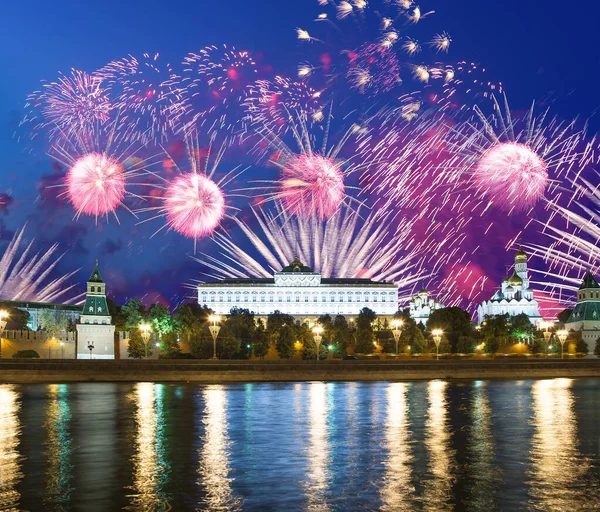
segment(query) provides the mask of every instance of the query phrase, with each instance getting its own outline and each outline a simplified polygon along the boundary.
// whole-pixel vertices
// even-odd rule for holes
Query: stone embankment
[[[0,360],[0,383],[69,382],[133,382],[144,381],[221,383],[244,382],[305,381],[372,381],[450,379],[508,379],[600,377],[600,359],[548,360],[497,360],[431,361],[340,361],[334,360],[316,361],[237,361],[141,360],[112,361],[66,360]]]

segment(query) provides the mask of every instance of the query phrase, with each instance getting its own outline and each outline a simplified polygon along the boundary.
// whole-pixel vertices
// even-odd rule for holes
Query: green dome
[[[283,268],[281,272],[306,272],[311,273],[314,271],[310,267],[306,266],[296,257],[289,265]]]

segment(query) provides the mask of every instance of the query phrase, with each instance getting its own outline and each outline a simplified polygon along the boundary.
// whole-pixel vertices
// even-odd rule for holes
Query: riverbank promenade
[[[43,360],[0,360],[0,383],[63,382],[142,382],[146,381],[223,383],[227,382],[342,381],[390,381],[444,379],[506,379],[600,377],[600,359],[540,360],[527,359],[390,361],[372,360],[342,361],[338,360],[312,361],[241,361],[137,360],[133,361]]]

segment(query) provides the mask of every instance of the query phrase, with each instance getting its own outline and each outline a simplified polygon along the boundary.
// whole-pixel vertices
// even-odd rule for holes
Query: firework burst
[[[423,84],[440,77],[431,71],[429,64],[425,62],[415,62],[416,57],[421,54],[424,46],[434,55],[450,50],[451,38],[446,32],[436,34],[424,45],[407,33],[432,12],[423,13],[420,8],[411,1],[374,0],[370,2],[360,0],[351,2],[333,0],[319,3],[321,10],[315,21],[316,38],[311,31],[301,28],[296,29],[297,38],[307,49],[308,61],[299,66],[298,76],[305,80],[314,80],[320,89],[328,89],[335,84],[337,89],[346,83],[361,94],[376,95],[388,93],[395,90],[405,82],[417,82]]]
[[[33,253],[33,240],[28,244],[24,242],[25,226],[13,236],[13,238],[0,259],[0,297],[4,300],[10,300],[44,302],[70,301],[81,298],[67,297],[73,290],[73,286],[68,284],[69,280],[77,271],[52,279],[48,278],[56,267],[63,255],[58,255],[58,244],[55,244],[43,253]]]
[[[140,59],[130,56],[109,63],[95,73],[114,99],[113,104],[120,112],[120,131],[123,138],[128,141],[157,142],[164,142],[177,127],[180,119],[188,108],[177,76],[169,63],[162,63],[158,53],[153,55],[145,53]]]
[[[380,281],[393,281],[400,285],[402,298],[408,297],[408,292],[425,274],[420,265],[421,255],[408,235],[411,230],[405,228],[404,221],[389,222],[387,215],[380,212],[370,213],[363,218],[359,212],[344,207],[325,221],[314,216],[307,218],[290,216],[282,209],[278,208],[271,214],[259,209],[253,209],[255,228],[239,219],[235,220],[247,241],[252,245],[256,255],[243,249],[239,239],[226,234],[218,234],[214,239],[222,251],[218,258],[205,254],[201,261],[215,272],[215,277],[271,277],[274,271],[279,271],[295,257],[299,257],[308,265],[326,277],[355,278],[370,278]]]
[[[291,80],[281,76],[277,76],[272,80],[257,80],[254,85],[249,87],[248,96],[245,102],[248,116],[252,123],[268,127],[272,132],[280,134],[285,133],[290,129],[289,117],[291,112],[296,112],[300,115],[316,121],[323,120],[323,107],[320,101],[320,92],[314,90],[304,82]]]
[[[118,121],[114,121],[107,135],[103,129],[73,134],[52,145],[48,154],[67,169],[64,186],[67,189],[58,196],[66,196],[74,209],[76,220],[82,215],[107,218],[112,213],[118,221],[116,210],[123,206],[127,211],[132,212],[123,202],[127,196],[140,197],[126,190],[126,181],[140,175],[142,171],[156,163],[154,158],[143,159],[137,156],[138,147],[134,149],[134,144],[123,143],[117,136]]]
[[[72,69],[69,75],[60,74],[57,81],[44,84],[42,89],[29,95],[25,107],[31,111],[26,118],[25,123],[32,124],[35,130],[48,129],[50,139],[55,139],[59,134],[68,136],[83,130],[88,130],[93,126],[104,123],[108,121],[113,107],[107,91],[102,87],[102,82],[100,78],[80,70]]]
[[[228,212],[238,209],[226,203],[228,198],[236,194],[225,194],[225,188],[244,171],[238,166],[216,181],[215,176],[224,154],[226,144],[223,144],[211,162],[211,145],[205,152],[199,145],[198,138],[189,134],[185,137],[188,162],[187,168],[182,171],[172,159],[167,159],[177,172],[177,177],[165,178],[155,173],[150,173],[162,182],[158,187],[161,191],[159,205],[140,209],[139,212],[151,212],[155,215],[141,222],[146,222],[159,218],[165,218],[165,225],[157,230],[155,234],[164,229],[172,230],[188,238],[194,239],[194,244],[199,239],[213,234],[225,217],[229,217]]]
[[[267,126],[259,126],[257,130],[269,150],[274,152],[269,162],[282,171],[279,180],[275,182],[267,182],[268,200],[276,200],[281,202],[289,214],[303,216],[316,216],[322,220],[335,213],[344,203],[359,202],[347,193],[348,187],[344,180],[351,174],[361,170],[364,166],[354,164],[352,156],[344,160],[338,157],[352,133],[353,127],[347,130],[336,144],[328,146],[332,114],[331,108],[324,127],[309,121],[305,115],[290,112],[290,131],[297,146],[297,151],[292,150],[280,136]],[[319,146],[318,141],[318,132],[323,137]]]

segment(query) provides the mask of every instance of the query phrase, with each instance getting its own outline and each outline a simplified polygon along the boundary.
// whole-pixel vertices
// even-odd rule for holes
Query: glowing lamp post
[[[565,358],[564,357],[564,344],[568,336],[568,331],[563,329],[564,330],[559,330],[557,333],[558,338],[561,344],[561,359]]]
[[[392,323],[393,328],[392,332],[394,337],[395,342],[396,354],[396,359],[398,359],[399,355],[399,342],[402,331],[403,321],[401,320],[393,320]]]
[[[313,329],[313,336],[317,350],[316,355],[317,362],[319,359],[320,346],[322,339],[323,328],[320,326],[315,326]]]
[[[548,322],[542,322],[541,325],[542,328],[546,328],[543,334],[545,340],[546,350],[546,358],[548,358],[548,350],[550,345],[549,343],[552,336],[552,333],[548,330],[552,323]]]
[[[0,358],[2,358],[2,336],[4,331],[7,324],[7,320],[9,315],[7,311],[3,310],[0,310]]]
[[[145,357],[148,358],[148,342],[150,337],[150,333],[151,327],[149,324],[143,324],[139,326],[139,327],[143,341],[144,341],[145,353]]]
[[[443,333],[444,332],[440,329],[436,329],[432,331],[433,340],[436,346],[436,359],[439,359],[439,346],[441,342]]]
[[[220,316],[216,315],[211,315],[208,319],[213,324],[209,328],[211,335],[213,339],[213,343],[214,347],[212,359],[217,360],[216,341],[221,327],[217,324],[220,320]]]
[[[94,348],[94,343],[93,341],[89,341],[87,347],[90,352],[90,359],[94,359],[93,358],[92,352]]]

